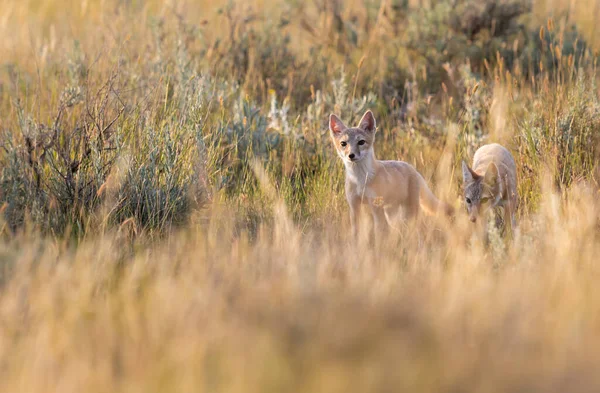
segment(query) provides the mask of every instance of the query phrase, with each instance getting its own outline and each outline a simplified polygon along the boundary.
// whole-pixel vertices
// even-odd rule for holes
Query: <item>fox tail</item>
[[[448,204],[444,202],[439,200],[433,193],[428,186],[426,182],[422,176],[418,174],[420,185],[419,189],[420,191],[420,206],[428,213],[433,215],[439,212],[444,214],[449,217],[452,217],[454,214],[454,208]]]

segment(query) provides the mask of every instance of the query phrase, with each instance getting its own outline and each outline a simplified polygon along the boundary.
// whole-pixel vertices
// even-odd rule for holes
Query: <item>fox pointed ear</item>
[[[376,122],[373,114],[371,110],[367,110],[361,119],[358,128],[368,132],[374,132],[376,129]]]
[[[484,180],[485,184],[493,188],[496,188],[496,186],[500,187],[500,177],[498,168],[495,163],[491,162],[488,166],[487,168],[484,176]]]
[[[473,173],[472,171],[466,163],[465,161],[462,161],[462,167],[463,179],[464,183],[468,183],[473,181],[474,179]]]
[[[329,128],[333,136],[338,136],[347,128],[343,123],[335,114],[331,114],[329,120]]]

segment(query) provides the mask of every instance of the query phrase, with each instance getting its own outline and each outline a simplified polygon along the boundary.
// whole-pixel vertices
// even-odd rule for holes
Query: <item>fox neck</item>
[[[377,162],[373,150],[370,150],[365,157],[361,160],[357,162],[352,162],[344,161],[346,172],[346,178],[353,183],[360,185],[365,185],[374,178],[376,170],[375,171]]]

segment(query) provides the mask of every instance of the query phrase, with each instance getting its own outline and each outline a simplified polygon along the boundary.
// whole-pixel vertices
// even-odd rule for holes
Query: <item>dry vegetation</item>
[[[587,392],[600,390],[600,264],[600,172],[600,94],[596,64],[600,42],[600,1],[571,0],[307,1],[0,0],[0,385],[1,392],[368,392]],[[379,158],[405,160],[416,166],[440,195],[462,209],[460,162],[487,140],[506,144],[516,157],[520,181],[519,233],[509,241],[493,231],[485,248],[462,213],[451,223],[424,217],[374,248],[366,236],[352,243],[343,190],[343,168],[330,145],[326,123],[330,111],[356,121],[367,107],[373,109],[380,124],[375,148]]]

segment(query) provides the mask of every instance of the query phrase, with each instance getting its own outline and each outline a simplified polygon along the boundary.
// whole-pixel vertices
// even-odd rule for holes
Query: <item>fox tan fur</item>
[[[516,224],[515,213],[518,201],[516,165],[512,155],[508,150],[499,144],[494,143],[482,146],[475,152],[472,168],[463,161],[462,166],[465,201],[470,220],[474,223],[489,210],[496,207],[503,207],[505,227],[515,228]]]
[[[360,213],[362,206],[368,206],[376,228],[386,230],[393,222],[402,209],[407,218],[415,218],[422,209],[431,214],[441,212],[449,215],[453,215],[453,208],[437,199],[427,185],[424,179],[413,166],[405,162],[399,161],[381,161],[376,159],[374,149],[376,126],[375,119],[371,111],[367,111],[363,116],[357,127],[348,127],[334,114],[330,115],[329,125],[331,137],[336,150],[345,165],[345,191],[350,210],[351,225],[356,233]]]

